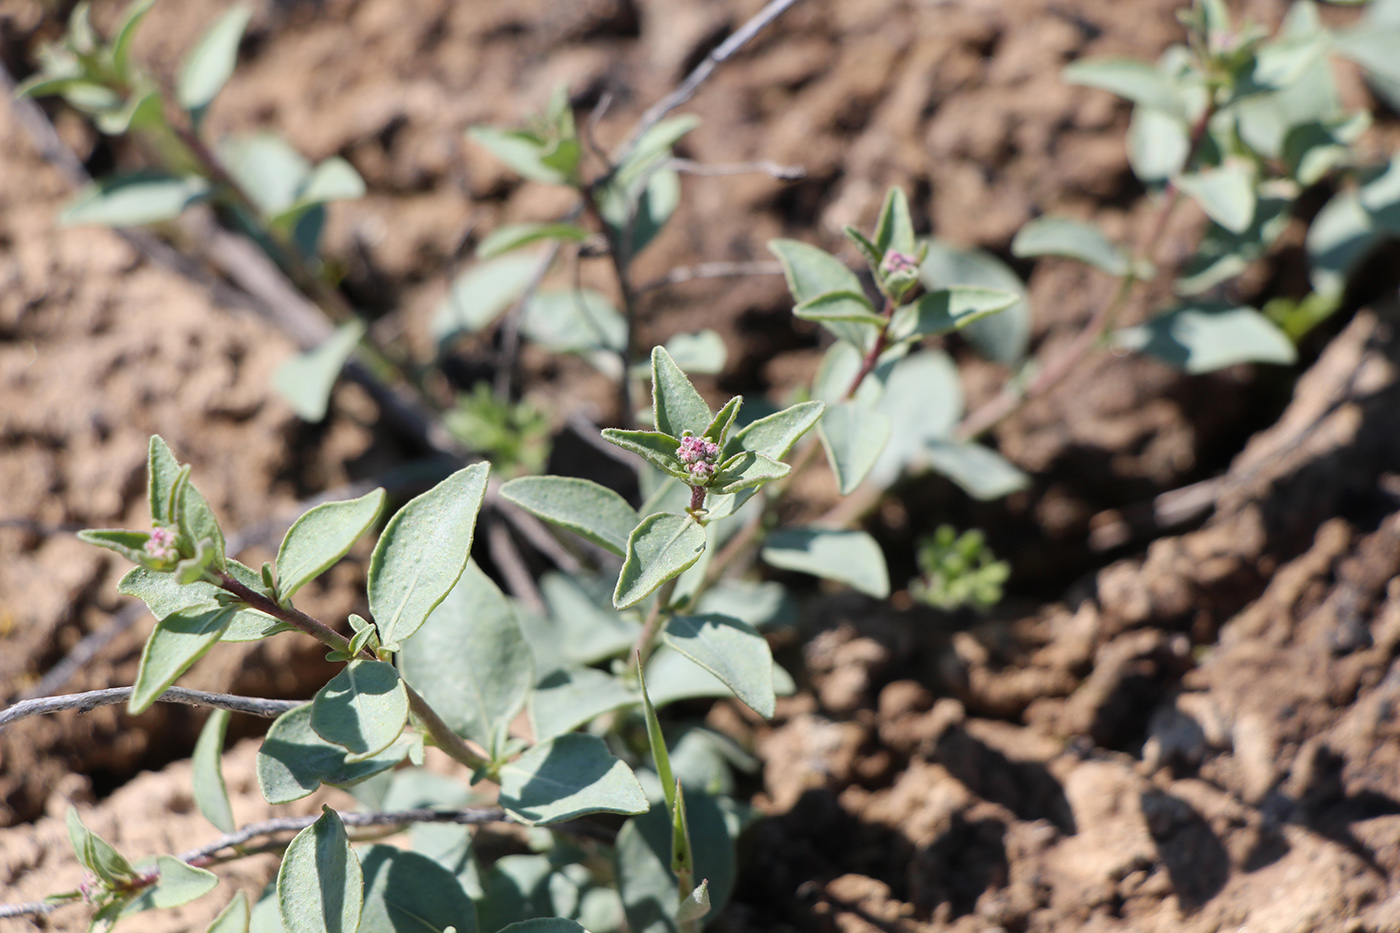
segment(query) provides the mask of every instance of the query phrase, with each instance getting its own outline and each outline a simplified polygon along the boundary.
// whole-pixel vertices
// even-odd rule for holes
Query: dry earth
[[[1400,795],[1395,724],[1400,682],[1388,671],[1400,640],[1400,535],[1396,308],[1391,304],[1335,322],[1332,340],[1291,392],[1284,375],[1243,370],[1186,379],[1154,363],[1100,356],[997,432],[1001,452],[1037,476],[1034,489],[995,506],[973,505],[939,480],[914,483],[871,523],[895,556],[938,521],[981,525],[1016,569],[1011,598],[994,620],[977,624],[845,598],[815,601],[803,624],[804,689],[765,727],[718,707],[714,723],[751,742],[765,765],[756,800],[768,817],[744,841],[745,875],[720,927],[732,930],[1400,930]],[[139,523],[146,437],[159,432],[189,461],[227,526],[251,530],[251,560],[267,557],[268,535],[256,533],[308,495],[378,475],[411,453],[377,422],[375,406],[355,387],[340,388],[325,426],[303,426],[269,390],[269,375],[294,346],[262,320],[230,310],[107,231],[57,228],[54,215],[72,189],[37,153],[12,107],[0,101],[0,519],[0,702],[14,699],[119,610],[118,564],[74,541],[71,528]],[[1003,253],[1021,222],[1047,210],[1094,218],[1116,236],[1142,229],[1147,213],[1122,151],[1127,112],[1106,95],[1062,85],[1059,67],[1082,54],[1152,57],[1177,36],[1172,0],[952,0],[944,2],[805,0],[712,81],[688,109],[704,119],[683,154],[710,164],[762,159],[804,166],[807,179],[786,185],[763,175],[687,178],[682,209],[640,264],[641,280],[699,261],[764,259],[766,239],[791,235],[841,251],[841,225],[871,222],[888,184],[910,190],[920,230]],[[238,73],[211,115],[213,132],[275,129],[312,158],[345,155],[369,182],[368,198],[334,209],[328,240],[351,298],[380,316],[381,333],[426,354],[428,320],[472,243],[500,222],[549,218],[568,204],[557,192],[519,183],[462,139],[467,125],[521,120],[565,80],[582,108],[615,96],[598,136],[608,144],[757,4],[748,0],[518,0],[514,2],[260,1]],[[133,720],[114,709],[24,722],[0,735],[0,881],[6,902],[41,896],[75,874],[53,816],[78,801],[95,826],[132,851],[182,850],[210,837],[188,798],[188,755],[203,716],[166,706]],[[780,279],[679,284],[647,295],[642,324],[649,339],[712,326],[724,336],[731,361],[707,392],[754,392],[793,385],[816,366],[818,333],[793,323]],[[271,696],[307,696],[327,674],[318,652],[284,638],[253,649],[220,648],[182,682],[192,687]],[[1220,473],[1214,515],[1180,536],[1129,538],[1110,560],[1086,546],[1093,518]],[[1109,285],[1064,262],[1028,266],[1039,348],[1054,352]],[[523,389],[565,416],[610,417],[608,387],[581,367],[526,353]],[[165,77],[222,3],[165,1],[152,13],[136,54]],[[0,54],[22,76],[59,20],[38,0],[0,0]],[[68,692],[131,682],[149,619],[140,619],[62,686]],[[96,169],[136,158],[54,109],[62,138]],[[309,595],[327,616],[350,612],[362,566],[353,559]],[[249,778],[250,741],[226,758],[240,819],[267,812]],[[965,386],[972,401],[989,396],[1003,373],[969,359]],[[195,929],[220,905],[199,904],[140,928]],[[1167,236],[1167,260],[1184,255],[1201,220],[1184,212]],[[488,343],[464,347],[452,372],[482,373],[493,359]],[[229,876],[256,889],[270,866],[252,861]],[[832,495],[825,478],[801,490],[815,511]],[[1272,23],[1282,2],[1237,4]],[[98,25],[111,23],[120,4],[96,3]],[[1340,75],[1353,102],[1366,94],[1350,73]],[[73,910],[45,928],[82,929]]]

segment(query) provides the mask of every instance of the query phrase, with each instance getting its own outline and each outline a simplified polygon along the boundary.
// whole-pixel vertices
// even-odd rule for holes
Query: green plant
[[[996,560],[981,530],[971,529],[959,534],[951,525],[940,525],[934,534],[921,540],[916,553],[921,576],[910,583],[910,593],[916,600],[939,609],[950,610],[966,607],[982,610],[993,608],[1001,599],[1003,586],[1010,575],[1010,566],[1004,561]]]
[[[511,477],[542,472],[550,451],[550,423],[547,415],[528,400],[515,403],[499,400],[484,383],[478,383],[470,393],[459,394],[455,408],[445,414],[446,427],[469,448],[479,452],[489,460],[497,472]]]

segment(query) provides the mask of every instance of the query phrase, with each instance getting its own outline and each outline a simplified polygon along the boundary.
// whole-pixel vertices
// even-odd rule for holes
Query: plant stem
[[[87,712],[99,707],[127,702],[133,693],[134,687],[117,687],[59,696],[41,697],[17,702],[0,712],[0,729],[23,719],[68,710]],[[302,704],[302,701],[273,700],[207,692],[172,686],[159,696],[155,701],[228,710],[268,718],[274,718]]]
[[[1180,191],[1174,182],[1169,181],[1144,238],[1136,249],[1125,273],[1109,299],[1097,309],[1065,351],[1045,365],[1024,389],[1010,382],[992,399],[966,416],[955,429],[955,436],[962,441],[975,439],[1015,412],[1030,399],[1043,395],[1069,375],[1089,352],[1096,347],[1109,329],[1140,279],[1139,269],[1157,250],[1180,199]],[[1213,96],[1191,129],[1188,152],[1184,165],[1190,165],[1198,154],[1216,107]]]
[[[644,667],[655,647],[655,642],[666,620],[667,615],[666,608],[670,602],[679,578],[674,577],[663,584],[633,648],[633,655],[638,658],[639,667]]]
[[[348,650],[350,640],[323,623],[290,606],[282,606],[274,600],[249,588],[225,573],[219,575],[219,585],[252,608],[278,619],[317,639],[327,646],[342,651]],[[490,767],[491,759],[479,753],[447,725],[425,699],[406,683],[411,712],[420,720],[428,733],[443,751],[455,760],[475,770]],[[362,649],[358,657],[377,661],[377,656],[369,649]]]

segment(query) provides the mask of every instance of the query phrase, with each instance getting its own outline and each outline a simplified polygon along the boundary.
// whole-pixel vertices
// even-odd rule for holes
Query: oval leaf
[[[393,767],[407,754],[410,739],[405,737],[377,755],[364,759],[353,759],[344,748],[324,741],[311,726],[312,705],[308,703],[287,712],[275,720],[258,752],[256,768],[260,789],[270,804],[287,803],[309,795],[323,783],[339,786],[351,785]]]
[[[1062,256],[1078,260],[1113,276],[1124,276],[1129,268],[1128,257],[1093,224],[1065,217],[1044,216],[1028,222],[1018,231],[1011,245],[1012,253],[1019,257],[1033,257],[1045,255]]]
[[[209,105],[231,76],[236,66],[238,48],[251,16],[251,7],[240,5],[228,11],[207,31],[184,61],[177,82],[176,93],[179,104],[189,111],[201,111]]]
[[[949,478],[973,498],[985,501],[1000,498],[1028,487],[1030,480],[1028,476],[993,450],[979,444],[958,442],[949,440],[929,441],[924,450],[924,456],[931,469]]]
[[[781,239],[768,242],[768,249],[778,257],[795,303],[802,303],[831,292],[848,292],[860,294],[862,290],[860,282],[856,275],[835,257],[816,247],[794,240]]]
[[[640,521],[637,512],[617,493],[592,481],[579,478],[551,476],[533,476],[512,480],[501,487],[502,496],[539,518],[561,526],[621,556],[625,555],[628,536]]]
[[[212,891],[218,884],[217,876],[206,870],[192,866],[172,856],[162,855],[156,858],[156,867],[159,877],[155,884],[145,890],[123,910],[124,914],[150,909],[164,909],[177,907],[190,902]]]
[[[1062,76],[1066,82],[1108,91],[1143,106],[1178,116],[1185,116],[1185,102],[1170,78],[1153,64],[1131,59],[1103,59],[1074,62],[1063,69]]]
[[[1178,307],[1141,326],[1120,330],[1113,337],[1118,345],[1153,356],[1188,373],[1204,373],[1240,363],[1261,362],[1288,365],[1296,361],[1296,350],[1291,340],[1274,324],[1252,307],[1202,303]]]
[[[362,860],[364,896],[360,930],[375,933],[440,933],[454,927],[457,933],[475,933],[477,926],[474,906],[454,874],[424,855],[384,845],[373,845]]]
[[[288,530],[280,546],[276,562],[279,596],[283,600],[288,600],[304,585],[339,561],[378,518],[385,500],[385,490],[377,489],[357,499],[323,503],[311,509],[298,518]]]
[[[488,326],[523,294],[536,274],[539,260],[531,256],[507,256],[478,264],[455,279],[447,298],[435,313],[431,329],[434,338],[440,345],[463,333],[474,333]]]
[[[187,670],[217,642],[234,617],[236,609],[216,606],[211,608],[195,608],[171,613],[157,623],[143,650],[128,710],[133,715],[143,712]]]
[[[535,824],[551,823],[595,812],[634,814],[645,812],[648,807],[646,796],[631,769],[608,751],[606,743],[597,736],[569,733],[532,747],[519,758],[501,767],[500,805],[521,818]]]
[[[1241,166],[1228,165],[1223,167],[1193,174],[1180,175],[1175,181],[1178,187],[1195,200],[1210,218],[1231,232],[1240,233],[1249,228],[1254,217],[1257,201],[1252,173]]]
[[[239,890],[227,905],[210,924],[204,933],[248,933],[249,921],[249,908],[246,894]]]
[[[194,798],[202,814],[217,828],[226,833],[234,832],[235,824],[222,771],[222,754],[228,723],[232,714],[226,710],[217,709],[212,711],[202,730],[193,752],[192,761]]]
[[[827,408],[819,426],[819,435],[836,478],[841,495],[848,495],[858,487],[880,456],[889,439],[891,427],[890,419],[881,413],[859,403],[851,402],[831,406]]]
[[[278,367],[273,376],[273,387],[300,418],[311,423],[317,423],[324,419],[333,387],[345,365],[365,332],[364,325],[357,320],[341,326],[318,347],[293,356]]]
[[[522,707],[535,679],[533,658],[510,601],[475,563],[469,563],[459,581],[397,658],[404,675],[453,730],[488,749],[497,749],[510,721]]]
[[[401,733],[408,716],[409,702],[404,684],[394,666],[381,661],[358,659],[351,661],[317,693],[312,705],[311,726],[321,738],[347,749],[352,755],[364,757],[375,755],[390,746]]]
[[[890,591],[888,573],[883,554],[875,540],[866,532],[807,527],[782,529],[770,535],[761,553],[762,559],[773,567],[800,572],[844,583],[859,591],[878,599],[887,597]]]
[[[613,596],[614,608],[624,609],[639,603],[664,583],[683,572],[698,560],[705,549],[706,537],[704,529],[688,515],[658,513],[643,520],[629,536],[625,562],[621,570]]]
[[[479,243],[476,252],[477,259],[487,259],[545,240],[563,240],[573,242],[583,242],[589,235],[587,230],[574,224],[564,223],[524,223],[502,226],[494,231]]]
[[[716,614],[690,616],[676,615],[668,622],[662,636],[665,643],[718,677],[745,703],[765,718],[771,718],[775,708],[775,696],[773,683],[773,658],[766,639],[749,625],[737,619]]]
[[[384,644],[405,642],[449,592],[463,572],[470,555],[476,519],[486,491],[489,464],[478,463],[457,472],[415,499],[394,515],[378,541],[370,562],[368,589],[369,605]]]
[[[287,933],[356,933],[360,921],[363,899],[363,876],[360,864],[350,847],[343,823],[333,810],[323,806],[323,815],[313,825],[298,833],[287,849],[277,876],[278,910]]]
[[[209,191],[209,184],[201,178],[176,176],[149,171],[111,177],[85,186],[68,204],[60,214],[60,223],[67,225],[93,224],[114,227],[134,227],[171,220],[177,217],[191,204],[205,197]]]

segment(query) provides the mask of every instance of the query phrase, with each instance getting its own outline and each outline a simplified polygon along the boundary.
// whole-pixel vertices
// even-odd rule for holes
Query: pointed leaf
[[[561,163],[551,159],[551,155],[557,155],[554,145],[528,131],[506,130],[488,126],[480,126],[467,129],[467,137],[487,150],[503,163],[524,178],[548,184],[570,184],[567,160]]]
[[[1139,107],[1134,109],[1130,122],[1127,139],[1129,161],[1137,177],[1147,185],[1162,184],[1177,176],[1185,166],[1190,153],[1190,128],[1184,119],[1155,109]]]
[[[257,776],[262,793],[269,803],[287,803],[309,795],[323,783],[339,786],[351,785],[395,766],[407,753],[409,744],[406,737],[379,754],[367,759],[355,760],[344,748],[325,741],[311,728],[312,705],[308,703],[287,712],[274,721],[257,756]]]
[[[157,882],[145,890],[123,910],[123,914],[152,909],[166,909],[181,906],[209,893],[218,885],[218,877],[209,871],[192,866],[170,855],[161,855],[156,860],[156,868],[159,874]]]
[[[635,658],[635,665],[641,693],[649,745],[657,776],[661,785],[668,810],[675,813],[677,788],[671,767],[669,753],[658,717],[648,694],[639,654]]]
[[[187,614],[234,609],[233,620],[222,636],[222,640],[252,640],[289,629],[274,618],[240,604],[230,607],[223,601],[220,588],[205,581],[182,585],[170,574],[139,567],[127,573],[118,584],[118,593],[143,599],[157,621],[182,610]],[[229,574],[255,591],[265,593],[257,574],[238,562],[230,560],[227,565]],[[243,630],[241,638],[229,637],[235,627]]]
[[[882,259],[891,250],[910,256],[914,255],[916,248],[914,233],[907,197],[902,188],[895,186],[888,191],[877,224],[873,244]]]
[[[204,933],[248,933],[249,923],[249,908],[246,894],[242,891],[236,891],[233,898],[211,923]]]
[[[426,856],[386,845],[371,846],[363,859],[364,901],[359,930],[369,933],[439,933],[453,927],[457,933],[476,933],[476,910],[457,877],[446,868]]]
[[[66,823],[70,842],[80,863],[86,868],[111,887],[118,887],[135,879],[138,874],[129,861],[101,837],[86,827],[75,807],[70,806],[66,815]]]
[[[201,732],[192,757],[193,794],[201,813],[217,828],[225,833],[232,833],[236,826],[232,812],[222,771],[222,753],[231,712],[217,709],[212,711]]]
[[[297,194],[294,209],[302,209],[332,201],[357,200],[365,195],[366,187],[363,179],[349,162],[338,156],[334,156],[319,163],[304,180]]]
[[[226,570],[225,541],[214,513],[201,493],[191,482],[187,481],[180,485],[176,501],[176,517],[182,534],[189,543],[196,545],[201,542],[208,542],[214,553],[209,566],[218,571]]]
[[[351,661],[317,693],[312,706],[311,727],[324,739],[346,749],[353,755],[361,757],[373,756],[389,747],[402,732],[408,716],[409,703],[404,684],[393,666],[381,661],[358,659]]]
[[[543,741],[568,732],[605,713],[631,705],[637,701],[636,695],[616,677],[594,668],[580,668],[572,670],[556,670],[542,680],[530,695],[529,704],[531,726],[537,741]]]
[[[589,289],[556,290],[544,289],[537,292],[526,306],[521,318],[521,331],[529,340],[553,352],[581,353],[600,350],[619,352],[626,339],[626,322],[610,301],[602,295]]]
[[[782,460],[799,438],[809,430],[821,418],[826,405],[819,401],[807,401],[749,423],[730,438],[723,448],[722,456],[725,460],[740,450],[750,450],[774,460]]]
[[[742,396],[733,396],[716,415],[704,432],[702,436],[723,447],[726,442],[729,432],[742,404]]]
[[[208,182],[198,177],[181,177],[153,171],[113,176],[87,185],[78,192],[59,215],[60,224],[70,226],[91,224],[115,227],[134,227],[171,220],[177,217],[191,204],[204,198],[210,190]]]
[[[83,529],[77,533],[78,538],[86,543],[112,551],[135,563],[142,564],[151,558],[144,550],[144,546],[150,537],[150,533],[121,529]]]
[[[878,459],[889,439],[891,427],[889,418],[877,411],[859,403],[849,402],[828,407],[819,425],[819,434],[842,495],[848,495],[858,487]]]
[[[920,279],[926,289],[933,292],[958,286],[977,286],[1016,294],[1022,299],[1004,311],[972,322],[962,332],[981,354],[997,362],[1009,365],[1019,362],[1025,355],[1030,340],[1031,312],[1024,284],[1013,271],[993,255],[981,250],[961,250],[936,240],[929,240],[927,254],[920,268]]]
[[[535,824],[552,823],[595,812],[633,814],[647,811],[648,803],[640,785],[628,766],[612,755],[600,737],[570,732],[532,747],[519,758],[501,767],[500,805],[521,818]]]
[[[520,298],[536,275],[539,261],[535,256],[503,256],[477,264],[456,278],[447,298],[435,313],[431,327],[432,335],[439,344],[446,343],[462,333],[474,333],[485,328]]]
[[[890,324],[889,336],[892,341],[915,340],[956,330],[992,314],[1005,311],[1021,300],[1019,295],[1001,290],[970,286],[956,286],[952,288],[934,291],[924,294],[915,302],[897,309]]]
[[[625,609],[639,603],[664,583],[683,572],[698,560],[705,549],[706,537],[704,529],[688,515],[660,513],[646,517],[629,536],[626,559],[620,573],[613,597],[614,608]]]
[[[1118,331],[1114,336],[1115,344],[1153,356],[1188,373],[1205,373],[1240,363],[1259,362],[1289,365],[1296,361],[1296,350],[1291,340],[1274,324],[1252,307],[1204,302],[1179,306],[1143,325]]]
[[[1044,216],[1028,222],[1018,231],[1011,245],[1012,253],[1020,258],[1047,255],[1063,256],[1081,261],[1112,276],[1124,276],[1129,268],[1128,256],[1120,248],[1107,239],[1096,225],[1066,217]]]
[[[791,471],[791,466],[750,451],[742,451],[720,464],[711,482],[711,491],[721,495],[730,494],[760,485],[785,476]]]
[[[149,443],[148,464],[148,496],[153,523],[170,524],[175,522],[174,489],[182,468],[166,442],[158,435],[152,435]]]
[[[860,294],[862,290],[858,277],[835,257],[815,247],[799,241],[780,239],[768,243],[769,250],[775,254],[783,267],[789,288],[795,302],[799,304],[830,292],[848,292]]]
[[[703,880],[692,891],[679,906],[677,916],[678,924],[702,919],[709,914],[711,908],[708,890],[708,881]]]
[[[844,583],[861,592],[878,599],[886,598],[890,592],[888,574],[883,554],[875,540],[866,532],[808,527],[804,528],[785,528],[771,534],[761,552],[762,559],[773,567],[809,574]]]
[[[501,496],[540,518],[561,526],[621,556],[625,555],[628,536],[640,520],[637,513],[622,496],[612,490],[586,479],[554,476],[533,476],[512,480],[501,487]]]
[[[678,438],[686,431],[698,435],[703,434],[713,418],[713,413],[688,378],[663,347],[655,347],[652,354],[653,422],[658,432]]]
[[[733,696],[733,691],[713,674],[686,657],[663,644],[653,655],[647,666],[647,673],[651,699],[658,709],[677,701],[700,698],[720,698]],[[792,695],[797,688],[790,675],[775,663],[772,672],[775,694],[781,696]]]
[[[332,390],[345,364],[355,350],[365,331],[363,323],[353,321],[340,327],[318,347],[296,355],[284,362],[274,373],[273,387],[300,418],[311,423],[321,422],[326,414]]]
[[[176,96],[180,105],[190,111],[200,111],[207,107],[231,77],[236,66],[238,49],[251,15],[251,7],[240,5],[228,11],[206,32],[186,58],[177,79]]]
[[[136,715],[148,709],[156,699],[217,642],[236,613],[233,607],[197,608],[175,612],[158,621],[143,650],[128,710],[130,714]]]
[[[615,851],[618,885],[626,910],[628,929],[634,933],[675,933],[679,904],[678,881],[671,869],[672,819],[663,806],[656,805],[647,813],[627,821],[619,832]],[[703,793],[686,791],[687,821],[691,835],[695,877],[706,879],[713,910],[722,910],[733,889],[737,870],[735,850],[723,809],[714,797]]]
[[[1253,220],[1257,204],[1252,173],[1243,167],[1228,165],[1223,167],[1179,176],[1175,181],[1178,187],[1195,200],[1210,218],[1228,230],[1239,234],[1248,228]]]
[[[476,251],[476,258],[484,260],[545,240],[560,240],[572,242],[582,242],[588,238],[589,232],[576,224],[564,223],[523,223],[502,226],[498,228],[480,242]]]
[[[679,442],[677,438],[660,432],[613,429],[603,429],[602,437],[610,443],[637,454],[659,469],[682,480],[689,478],[678,458]]]
[[[311,826],[297,834],[288,847],[278,873],[277,888],[278,909],[287,933],[356,933],[360,922],[363,900],[363,876],[360,864],[349,843],[344,826],[337,814],[328,807],[323,807],[323,815]]]
[[[827,292],[794,306],[793,313],[798,318],[820,322],[835,321],[843,321],[869,324],[875,326],[884,326],[885,318],[876,312],[870,302],[863,294],[853,291]]]
[[[309,510],[297,519],[286,533],[279,548],[276,564],[280,598],[287,601],[303,586],[338,562],[373,524],[381,513],[386,495],[384,489],[377,489],[357,499],[322,503]]]
[[[958,442],[950,440],[929,441],[924,451],[924,457],[933,470],[949,478],[975,499],[986,501],[1000,498],[1028,487],[1031,481],[1026,474],[992,450],[979,444]]]
[[[495,749],[513,717],[520,711],[535,681],[533,657],[523,634],[513,606],[475,562],[469,563],[460,580],[412,640],[405,645],[398,659],[403,674],[454,731],[488,749]]]
[[[1062,70],[1062,77],[1066,82],[1108,91],[1145,107],[1182,117],[1186,115],[1185,101],[1170,77],[1152,64],[1132,59],[1100,59],[1073,62]]]
[[[456,583],[469,559],[477,515],[485,494],[489,464],[481,463],[464,468],[413,500],[393,516],[379,540],[371,558],[368,588],[369,604],[384,643],[403,643],[416,631]]]
[[[773,683],[773,659],[765,638],[745,622],[722,615],[708,614],[692,616],[676,615],[668,622],[662,636],[664,642],[718,677],[745,703],[765,718],[771,718],[776,707]]]

